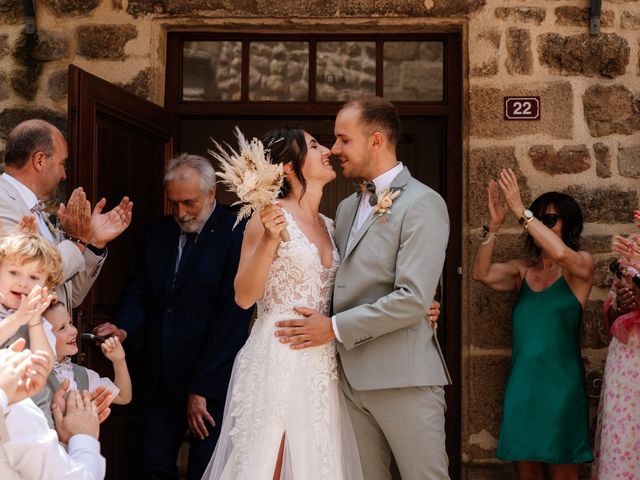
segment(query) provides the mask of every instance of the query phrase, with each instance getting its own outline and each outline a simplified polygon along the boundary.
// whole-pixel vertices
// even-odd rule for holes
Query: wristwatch
[[[526,227],[530,221],[534,218],[534,216],[531,210],[527,209],[525,209],[522,214],[518,221],[522,226]]]

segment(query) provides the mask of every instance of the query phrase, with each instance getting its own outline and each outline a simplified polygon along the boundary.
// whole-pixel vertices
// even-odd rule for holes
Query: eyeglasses
[[[553,228],[556,224],[559,218],[558,214],[551,213],[547,213],[542,215],[539,219],[545,226],[549,228]]]

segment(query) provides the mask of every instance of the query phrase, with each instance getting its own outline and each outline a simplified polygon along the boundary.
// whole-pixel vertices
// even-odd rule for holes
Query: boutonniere
[[[373,212],[378,215],[383,215],[389,212],[393,204],[393,201],[402,193],[403,189],[402,187],[387,187],[378,197],[376,204],[373,207]]]

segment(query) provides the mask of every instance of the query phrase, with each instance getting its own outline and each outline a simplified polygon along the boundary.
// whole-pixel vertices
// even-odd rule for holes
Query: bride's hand
[[[276,205],[270,205],[260,211],[260,218],[265,230],[265,235],[271,240],[280,240],[280,233],[287,228],[287,222],[284,216],[284,213],[280,207]]]

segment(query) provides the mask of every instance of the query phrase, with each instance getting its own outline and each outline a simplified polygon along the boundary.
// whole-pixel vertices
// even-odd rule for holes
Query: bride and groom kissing
[[[247,224],[235,283],[236,301],[243,309],[257,303],[257,317],[249,338],[236,358],[228,392],[220,437],[204,479],[267,479],[388,480],[392,454],[403,479],[448,479],[444,423],[445,402],[443,386],[451,382],[425,312],[432,301],[444,262],[449,229],[446,204],[435,191],[415,180],[395,155],[401,127],[394,105],[378,97],[365,97],[346,103],[335,118],[335,144],[329,151],[303,129],[286,127],[271,131],[262,139],[274,163],[282,163],[286,178],[280,202],[255,214]],[[339,158],[343,177],[366,179],[357,192],[345,199],[338,207],[335,223],[318,213],[323,187],[337,176],[329,160],[331,153]],[[280,232],[286,228],[290,240],[282,242]]]

